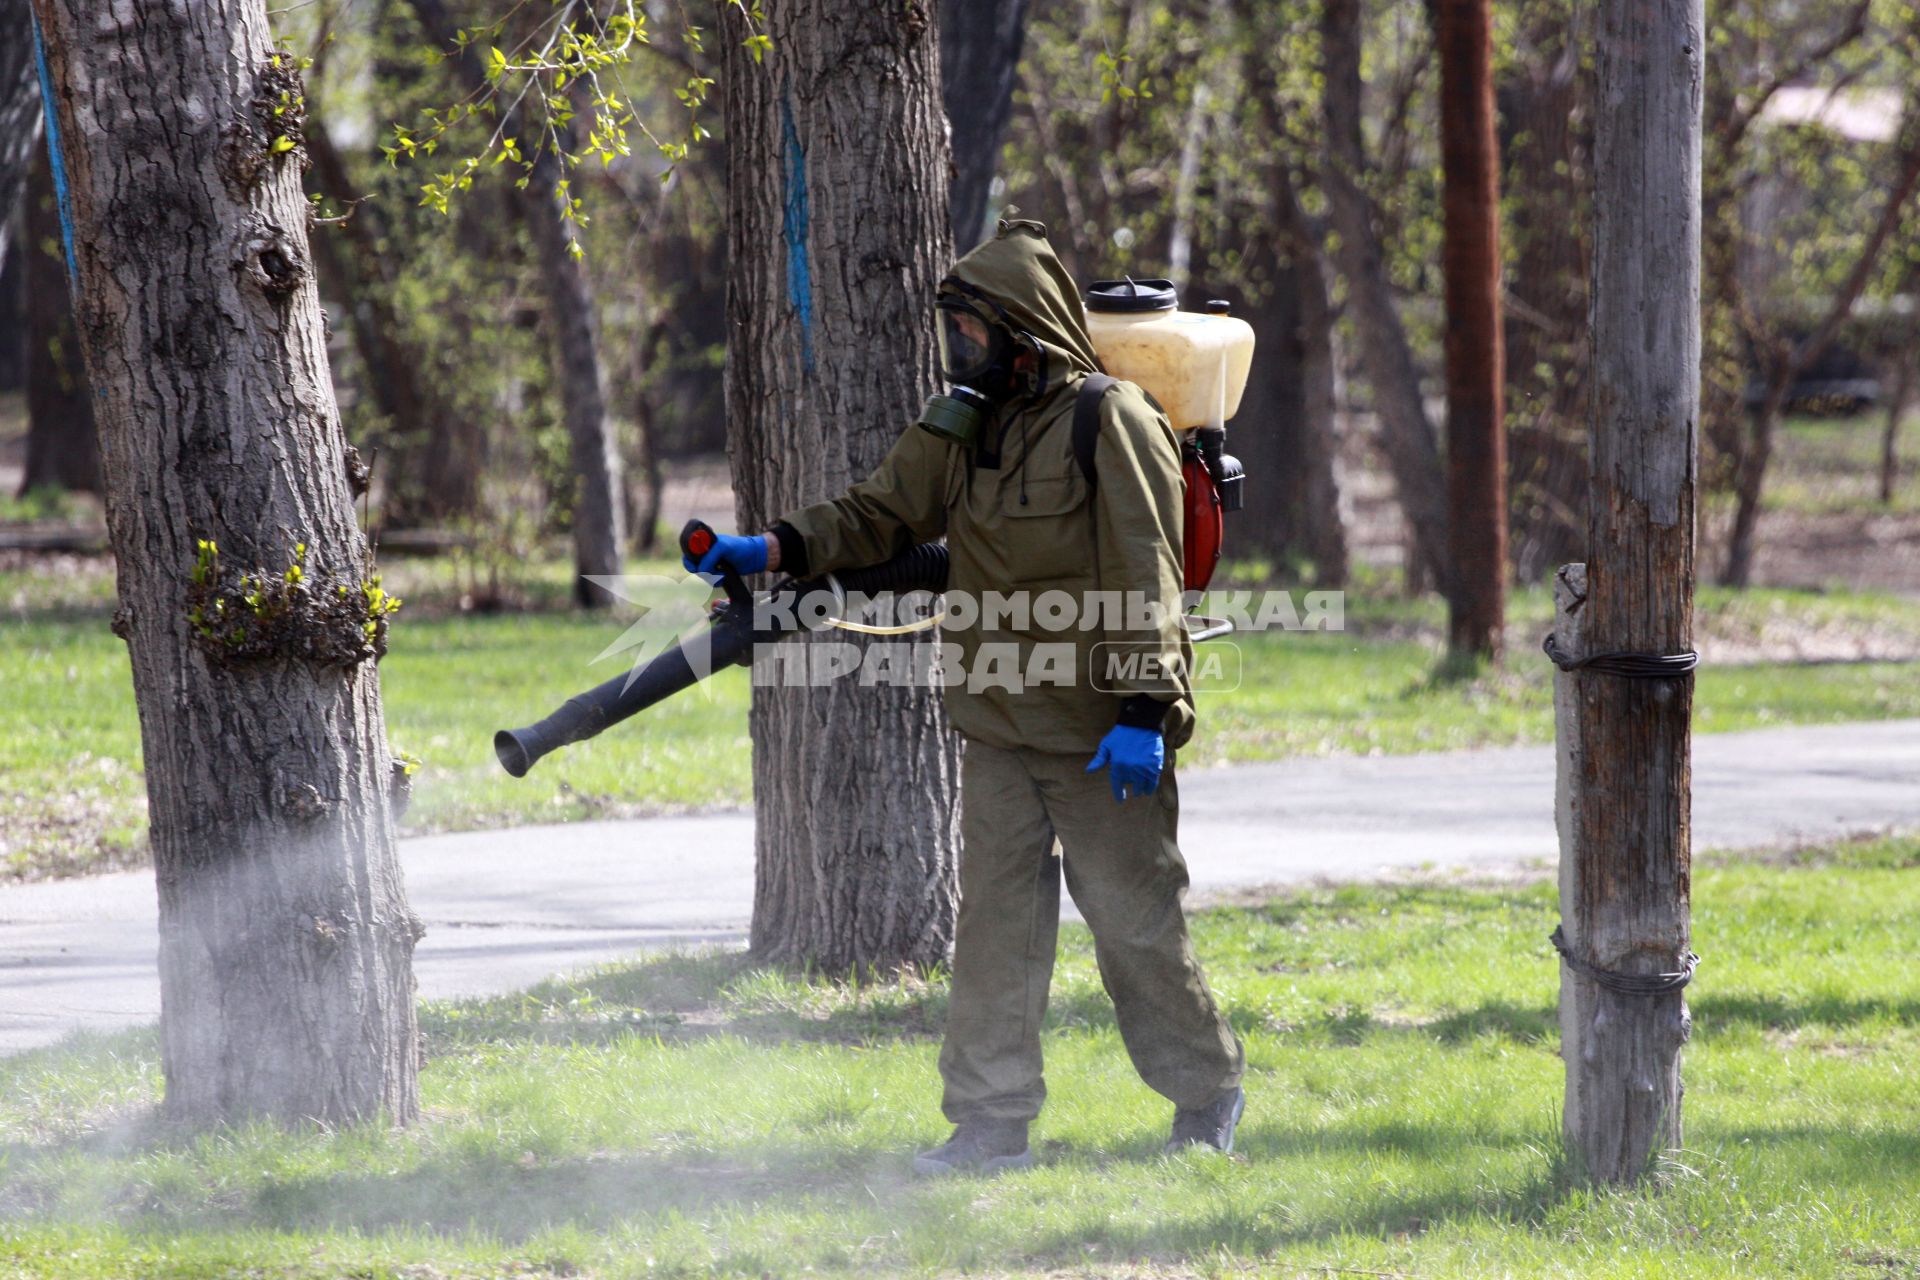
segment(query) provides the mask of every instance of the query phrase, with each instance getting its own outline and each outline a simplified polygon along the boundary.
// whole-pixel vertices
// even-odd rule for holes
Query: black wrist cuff
[[[1172,704],[1144,694],[1137,694],[1122,699],[1116,724],[1125,726],[1159,731]]]
[[[797,530],[785,521],[779,521],[770,529],[780,548],[780,562],[777,572],[796,578],[808,577],[809,563],[804,540]]]

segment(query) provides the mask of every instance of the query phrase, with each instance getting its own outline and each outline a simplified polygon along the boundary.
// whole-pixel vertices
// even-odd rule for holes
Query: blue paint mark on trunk
[[[795,128],[790,101],[783,101],[782,108],[784,212],[783,233],[787,251],[787,281],[789,300],[800,327],[803,370],[810,374],[815,370],[812,338],[813,306],[808,244],[809,238],[809,207],[804,153]]]
[[[39,82],[43,105],[44,127],[49,153],[50,170],[55,192],[57,208],[70,287],[74,285],[76,272],[70,196],[63,156],[60,131],[54,100],[50,71],[37,15],[32,15],[32,29]]]

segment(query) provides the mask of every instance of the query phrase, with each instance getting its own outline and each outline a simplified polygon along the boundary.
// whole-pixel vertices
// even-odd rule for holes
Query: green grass
[[[1567,1186],[1555,1119],[1561,1089],[1550,885],[1453,881],[1319,888],[1195,915],[1196,944],[1248,1049],[1250,1106],[1233,1160],[1158,1155],[1169,1109],[1130,1072],[1082,928],[1068,927],[1045,1036],[1051,1099],[1035,1133],[1041,1165],[1028,1173],[926,1184],[907,1177],[907,1152],[941,1137],[935,1064],[945,985],[939,975],[848,988],[755,968],[736,955],[661,956],[509,998],[428,1007],[423,1123],[401,1134],[375,1126],[287,1135],[263,1127],[193,1136],[153,1118],[160,1083],[151,1034],[116,1035],[0,1061],[0,1274],[43,1276],[917,1275],[1238,1276],[1899,1277],[1920,1269],[1920,1134],[1911,1071],[1920,1042],[1920,969],[1911,964],[1912,921],[1920,915],[1920,841],[1886,840],[1761,862],[1704,859],[1694,879],[1695,944],[1706,959],[1691,996],[1684,1149],[1665,1158],[1660,1187],[1596,1193]]]
[[[525,780],[510,779],[495,763],[490,744],[494,730],[531,722],[618,668],[593,659],[620,634],[624,621],[560,612],[461,614],[444,606],[461,586],[446,562],[402,562],[388,573],[396,591],[408,597],[381,668],[390,739],[396,749],[420,759],[408,830],[458,829],[748,804],[747,676],[731,670],[592,741],[554,753]],[[1436,600],[1408,600],[1364,584],[1348,594],[1345,632],[1237,635],[1241,683],[1234,692],[1202,695],[1200,731],[1186,758],[1195,765],[1341,753],[1396,753],[1547,741],[1551,736],[1550,667],[1535,645],[1550,623],[1545,591],[1517,592],[1509,619],[1510,657],[1502,668],[1459,682],[1435,678],[1444,615]],[[144,786],[125,646],[108,630],[111,579],[95,570],[32,575],[0,572],[0,602],[12,602],[0,649],[0,876],[39,877],[139,864],[144,858]],[[1697,680],[1696,728],[1705,731],[1920,715],[1920,683],[1913,663],[1708,663]],[[1873,594],[1702,590],[1699,629],[1708,639],[1762,652],[1785,636],[1920,635],[1920,601]],[[564,569],[537,565],[523,594],[544,602],[565,592]]]

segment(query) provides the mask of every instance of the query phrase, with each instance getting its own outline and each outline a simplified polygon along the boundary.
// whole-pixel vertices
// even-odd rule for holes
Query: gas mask
[[[965,292],[943,292],[937,302],[937,333],[942,374],[951,390],[931,396],[917,423],[935,434],[965,447],[972,444],[998,404],[1023,393],[1031,394],[1043,382],[1044,350],[1035,338],[1014,328],[1004,310],[984,295],[948,280],[947,287]],[[1021,372],[1016,366],[1020,355],[1032,353],[1034,370]]]

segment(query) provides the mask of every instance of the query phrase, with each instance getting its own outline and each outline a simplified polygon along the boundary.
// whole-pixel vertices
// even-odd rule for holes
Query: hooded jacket
[[[1165,415],[1137,385],[1119,382],[1102,397],[1095,486],[1089,486],[1072,451],[1072,421],[1079,387],[1100,366],[1087,330],[1080,294],[1036,222],[1015,220],[957,262],[950,276],[990,297],[1044,347],[1044,383],[1037,394],[1002,405],[971,446],[959,446],[918,426],[909,427],[872,475],[838,498],[794,511],[780,522],[784,570],[815,574],[879,563],[915,544],[946,537],[950,551],[949,606],[941,657],[949,719],[962,734],[998,747],[1091,753],[1116,722],[1162,728],[1168,746],[1182,746],[1192,734],[1191,650],[1181,618],[1183,481],[1179,442]],[[1000,614],[967,606],[1018,592],[1030,607]]]

